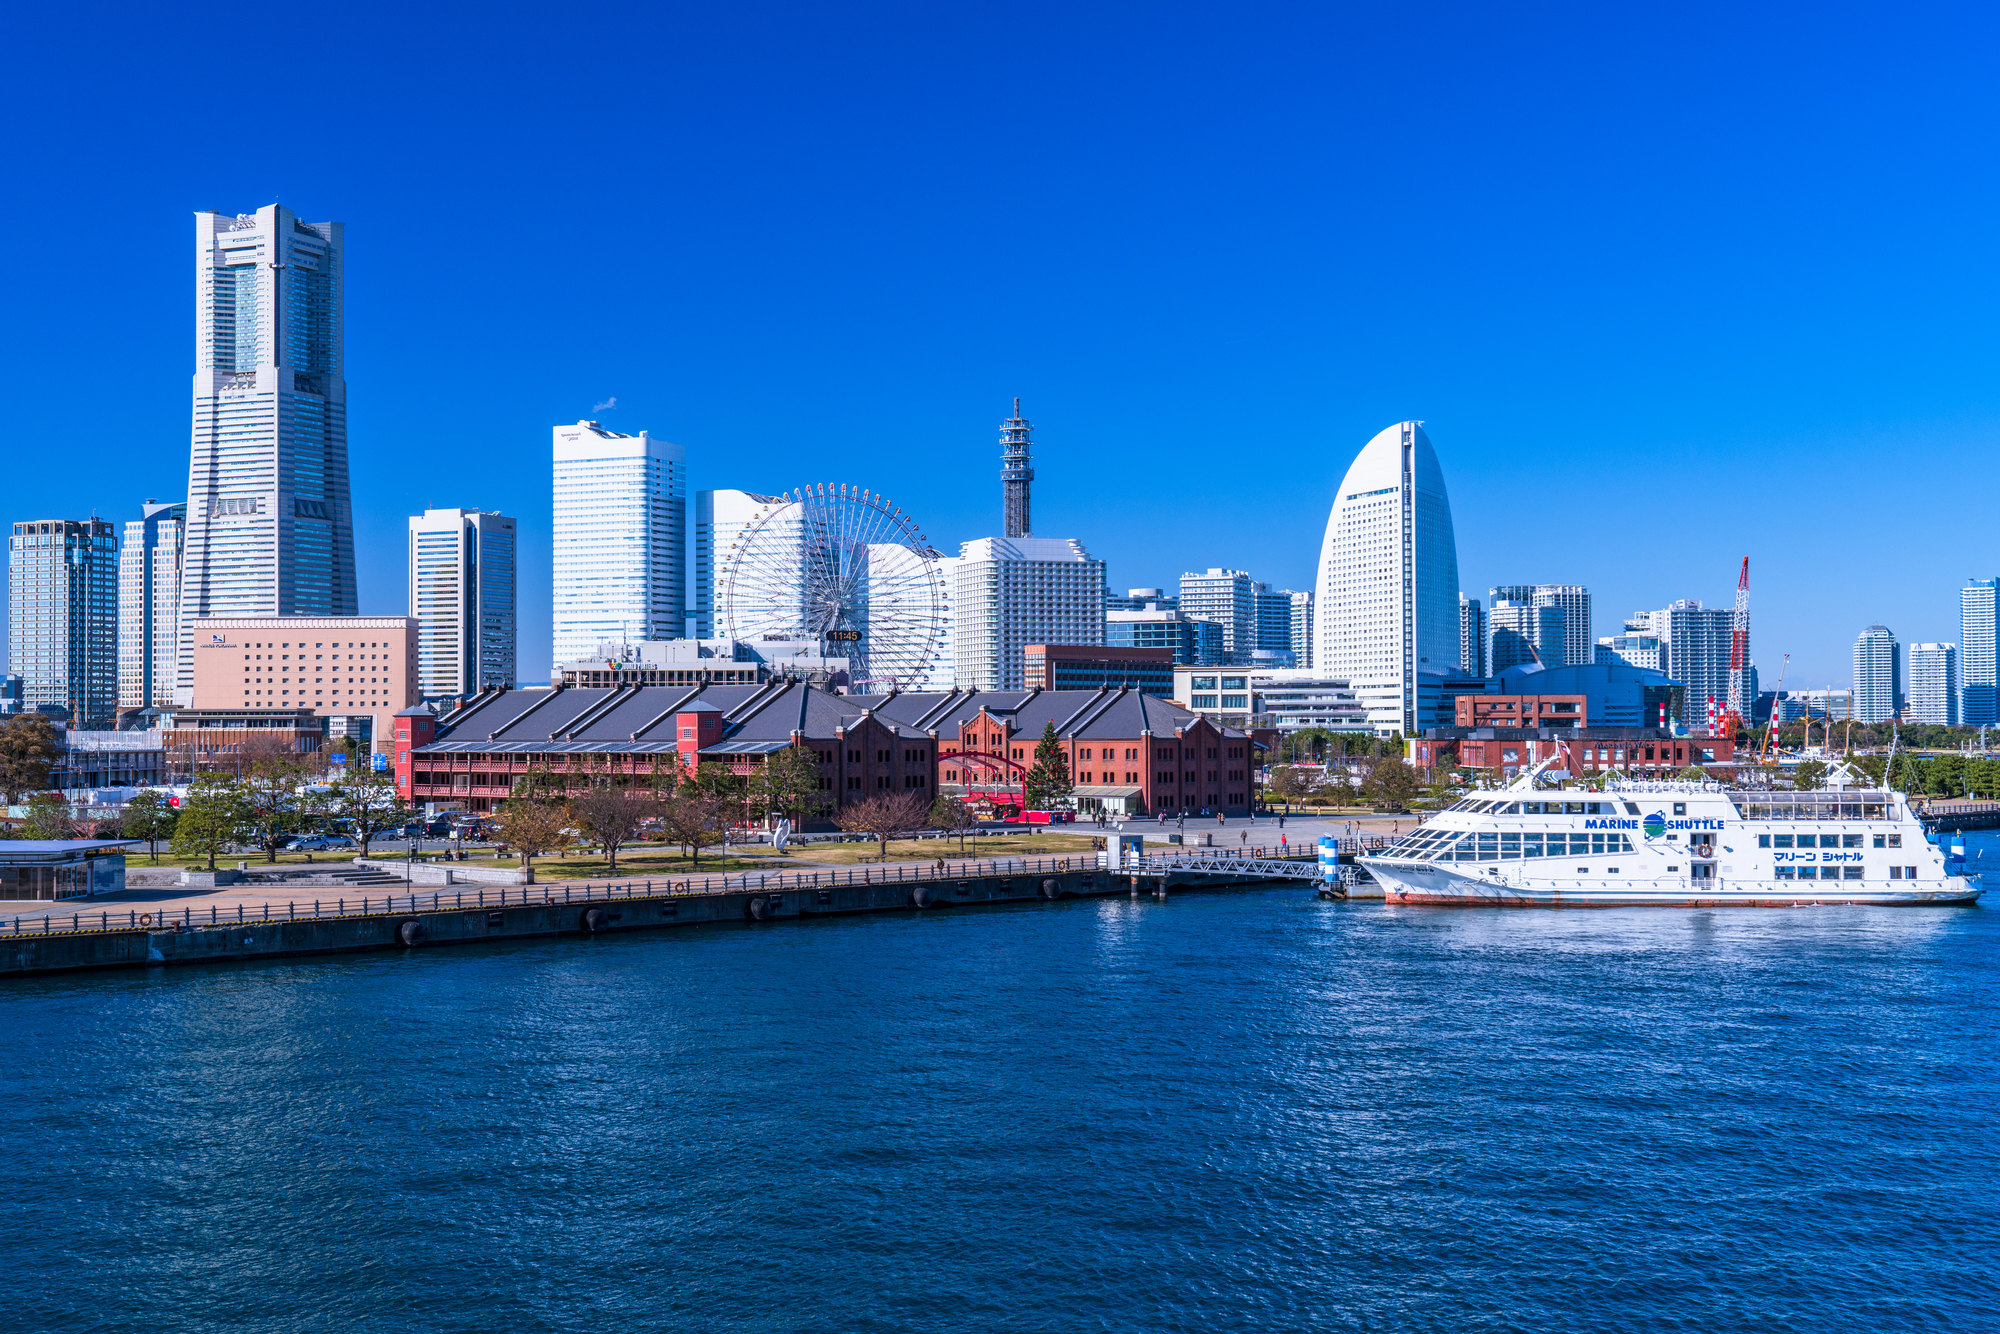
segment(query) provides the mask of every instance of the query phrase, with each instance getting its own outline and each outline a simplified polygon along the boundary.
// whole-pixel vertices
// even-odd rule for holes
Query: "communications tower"
[[[1007,538],[1025,537],[1030,534],[1030,484],[1034,475],[1030,464],[1031,424],[1021,416],[1020,397],[1015,397],[1013,416],[1001,426],[1004,533]]]

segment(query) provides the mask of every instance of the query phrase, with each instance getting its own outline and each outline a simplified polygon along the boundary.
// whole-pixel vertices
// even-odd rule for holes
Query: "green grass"
[[[657,844],[637,844],[620,849],[615,874],[602,853],[568,855],[554,854],[537,857],[532,864],[537,880],[582,879],[659,879],[679,876],[721,874],[772,868],[785,863],[763,858],[752,859],[722,855],[720,848],[704,849],[698,865],[673,847]],[[511,856],[497,865],[518,866],[518,859]]]

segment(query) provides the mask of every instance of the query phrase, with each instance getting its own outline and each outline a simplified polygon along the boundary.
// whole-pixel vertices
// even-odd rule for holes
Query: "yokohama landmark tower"
[[[304,223],[275,203],[249,215],[196,214],[197,357],[180,613],[183,625],[177,695],[184,701],[192,690],[193,620],[220,615],[357,615],[343,371],[343,226],[338,222]]]

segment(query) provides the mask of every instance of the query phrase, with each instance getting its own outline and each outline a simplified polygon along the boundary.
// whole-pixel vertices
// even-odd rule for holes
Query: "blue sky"
[[[944,545],[996,530],[999,422],[1016,393],[1037,425],[1036,532],[1083,538],[1122,589],[1218,563],[1309,588],[1331,493],[1359,445],[1395,419],[1425,419],[1454,499],[1462,583],[1582,581],[1596,594],[1596,633],[1678,596],[1727,603],[1740,557],[1752,557],[1755,650],[1768,688],[1789,651],[1792,686],[1845,682],[1853,636],[1880,619],[1907,641],[1957,637],[1956,587],[2000,567],[1980,506],[1999,432],[1991,10],[1898,8],[1034,5],[346,7],[243,12],[200,7],[34,7],[12,17],[0,98],[9,129],[6,296],[0,355],[8,450],[5,519],[136,515],[140,499],[184,491],[192,346],[191,212],[285,205],[348,224],[348,388],[363,611],[403,612],[404,515],[427,504],[498,507],[523,521],[522,675],[546,673],[550,428],[616,396],[604,424],[684,442],[697,488],[844,481],[885,491]]]

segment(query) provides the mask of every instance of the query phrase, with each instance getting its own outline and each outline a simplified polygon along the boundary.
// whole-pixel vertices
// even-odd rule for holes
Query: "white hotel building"
[[[1440,680],[1460,664],[1458,571],[1449,500],[1437,458],[1420,422],[1405,421],[1383,430],[1362,448],[1341,483],[1325,529],[1317,582],[1314,670],[1325,678],[1349,682],[1377,733],[1413,736],[1426,725],[1435,706],[1419,679],[1424,675]]]
[[[1104,562],[1091,557],[1078,540],[1025,537],[980,538],[963,544],[953,578],[950,631],[957,685],[982,690],[1019,690],[1024,687],[1023,649],[1029,644],[1097,645],[1104,642]]]
[[[180,617],[177,699],[185,702],[193,688],[192,620],[205,617],[291,615],[348,616],[357,610],[348,465],[343,354],[343,224],[303,222],[275,203],[249,215],[196,214],[197,348]]]
[[[677,444],[610,431],[591,421],[553,428],[553,661],[555,665],[593,658],[600,641],[637,642],[681,638],[687,633],[686,506],[687,497],[685,448]]]

